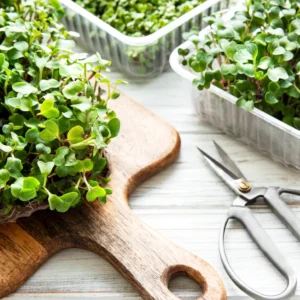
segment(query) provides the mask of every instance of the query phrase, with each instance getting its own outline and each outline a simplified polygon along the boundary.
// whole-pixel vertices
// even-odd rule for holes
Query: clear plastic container
[[[151,77],[156,76],[162,72],[168,65],[169,57],[173,49],[183,42],[182,33],[188,31],[193,27],[201,29],[206,26],[203,20],[203,16],[209,15],[227,6],[227,0],[208,0],[164,27],[152,34],[144,37],[134,37],[126,36],[83,8],[77,4],[70,0],[59,0],[67,12],[63,22],[69,31],[75,31],[80,33],[79,44],[91,52],[98,51],[104,58],[113,62],[112,67],[117,69],[125,73],[130,76],[139,77]]]
[[[237,98],[230,94],[215,86],[211,86],[209,90],[198,91],[192,84],[193,79],[199,77],[180,64],[180,58],[177,51],[179,47],[184,49],[189,48],[192,53],[194,48],[191,42],[187,41],[173,51],[170,58],[170,63],[173,70],[177,73],[191,82],[192,96],[197,114],[204,120],[226,133],[233,136],[258,149],[270,156],[273,160],[278,161],[286,165],[300,169],[300,131],[292,127],[256,108],[250,112],[240,108],[236,107]],[[207,30],[207,28],[199,32],[202,36]]]

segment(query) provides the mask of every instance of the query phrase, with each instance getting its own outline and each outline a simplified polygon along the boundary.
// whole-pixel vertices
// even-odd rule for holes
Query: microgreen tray
[[[102,57],[113,62],[112,68],[118,69],[130,76],[147,77],[151,77],[156,76],[166,69],[169,57],[173,49],[183,42],[182,33],[188,31],[193,27],[202,28],[206,26],[203,17],[211,14],[227,6],[227,0],[208,0],[198,6],[169,24],[150,35],[142,37],[131,37],[123,34],[77,4],[70,0],[60,0],[61,4],[66,8],[66,15],[63,21],[68,30],[75,31],[80,33],[79,43],[89,51],[93,52],[97,51],[101,53]]]
[[[192,85],[192,81],[199,76],[181,64],[178,52],[178,48],[189,49],[191,54],[194,49],[192,42],[187,41],[174,50],[170,57],[170,63],[173,70],[177,73],[191,82],[192,96],[195,106],[196,111],[202,120],[206,121],[226,133],[232,135],[248,144],[252,145],[268,155],[274,160],[293,167],[300,169],[300,131],[292,127],[256,108],[251,111],[245,110],[236,106],[237,98],[225,91],[213,85],[207,90],[199,91]],[[198,35],[203,35],[207,32],[208,28],[204,28]]]

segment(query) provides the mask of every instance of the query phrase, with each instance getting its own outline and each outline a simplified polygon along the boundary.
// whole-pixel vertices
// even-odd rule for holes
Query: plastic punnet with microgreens
[[[229,21],[225,21],[217,15],[208,16],[205,21],[211,26],[207,34],[199,36],[199,31],[195,29],[185,34],[185,38],[191,41],[194,46],[193,54],[189,49],[180,48],[178,52],[181,57],[181,63],[199,76],[192,83],[200,90],[207,88],[212,84],[224,90],[237,97],[237,106],[250,110],[255,107],[300,130],[300,2],[296,0],[246,0],[244,9],[237,10]]]

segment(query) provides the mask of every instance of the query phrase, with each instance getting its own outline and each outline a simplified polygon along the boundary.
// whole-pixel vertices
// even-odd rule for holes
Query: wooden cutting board
[[[31,217],[19,219],[17,223],[13,223],[0,226],[0,297],[10,294],[23,284],[47,259],[59,251],[66,248],[78,248],[87,249],[99,254],[111,263],[127,280],[133,284],[143,299],[172,300],[178,299],[168,288],[168,282],[172,276],[183,272],[193,279],[200,285],[203,292],[201,299],[211,300],[226,299],[226,294],[222,281],[216,272],[211,266],[201,259],[168,241],[158,233],[144,224],[133,214],[128,206],[128,195],[143,181],[167,166],[177,157],[180,147],[180,139],[178,134],[171,126],[142,106],[122,94],[118,101],[111,101],[111,106],[117,113],[122,125],[120,135],[109,145],[107,155],[109,161],[111,181],[109,185],[114,193],[110,197],[107,204],[103,205],[98,202],[92,203],[86,203],[80,207],[63,214],[47,210],[34,213]],[[194,238],[200,239],[201,235]]]

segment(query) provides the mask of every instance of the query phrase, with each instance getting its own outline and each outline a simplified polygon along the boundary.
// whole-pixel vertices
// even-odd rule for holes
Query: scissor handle
[[[295,292],[297,284],[297,278],[293,270],[265,231],[260,225],[248,207],[238,206],[232,206],[229,210],[227,217],[221,228],[219,240],[219,249],[222,262],[229,276],[239,288],[247,294],[255,299],[263,300],[282,300],[291,297]],[[230,265],[225,252],[224,241],[226,226],[230,219],[237,219],[243,224],[254,241],[270,261],[280,272],[287,280],[288,284],[285,290],[281,294],[273,295],[265,295],[256,291],[244,283],[235,273]]]
[[[296,195],[300,195],[300,191],[298,190],[281,188],[277,187],[270,187],[267,191],[264,196],[265,200],[269,205],[273,211],[278,217],[288,228],[299,241],[300,239],[300,221],[298,218],[285,202],[280,198],[280,195],[284,193]]]

